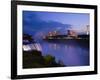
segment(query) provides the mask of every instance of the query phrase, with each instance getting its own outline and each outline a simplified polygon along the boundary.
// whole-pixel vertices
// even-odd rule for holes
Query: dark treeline
[[[23,68],[38,68],[51,67],[64,67],[64,65],[62,61],[60,61],[57,63],[55,59],[56,58],[50,55],[51,54],[44,56],[42,56],[41,52],[37,51],[23,51]]]

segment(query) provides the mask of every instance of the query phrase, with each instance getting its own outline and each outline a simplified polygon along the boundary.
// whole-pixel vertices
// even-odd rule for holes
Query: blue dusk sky
[[[34,36],[40,35],[44,35],[50,31],[52,31],[56,30],[60,32],[62,34],[66,33],[66,30],[71,29],[76,30],[76,32],[84,33],[84,31],[86,28],[86,26],[90,24],[90,15],[86,13],[69,13],[65,12],[67,13],[59,12],[48,12],[32,11],[23,11],[23,32],[25,33],[32,34]]]

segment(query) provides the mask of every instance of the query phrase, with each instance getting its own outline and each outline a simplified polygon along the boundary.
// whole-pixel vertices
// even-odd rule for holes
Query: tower
[[[89,25],[87,25],[86,28],[86,34],[89,35]]]

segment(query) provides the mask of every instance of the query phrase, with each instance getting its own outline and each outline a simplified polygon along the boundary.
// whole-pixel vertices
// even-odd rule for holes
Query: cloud
[[[56,30],[62,33],[66,32],[64,31],[66,30],[72,27],[71,26],[70,24],[65,24],[58,22],[54,20],[50,21],[45,21],[40,19],[38,15],[34,12],[30,11],[23,11],[23,32],[26,33],[30,34],[34,36],[38,36],[37,35],[39,36],[40,34],[40,37],[42,32],[44,35],[48,33],[49,31],[53,31]]]

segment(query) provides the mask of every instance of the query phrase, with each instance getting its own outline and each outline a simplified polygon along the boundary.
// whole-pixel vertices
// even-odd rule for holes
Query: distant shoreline
[[[47,37],[43,39],[45,40],[89,40],[89,35],[78,35],[77,37],[65,35],[58,35],[54,36],[45,36]]]

